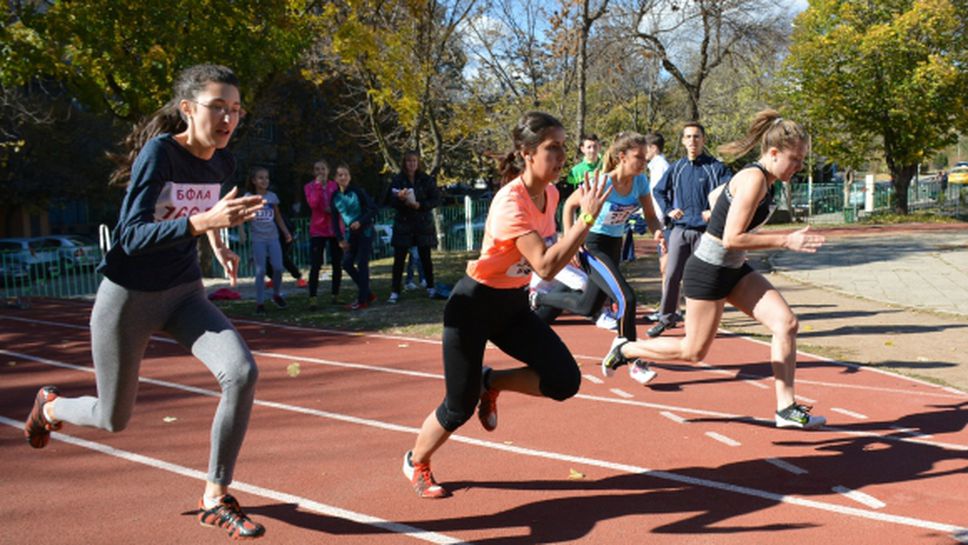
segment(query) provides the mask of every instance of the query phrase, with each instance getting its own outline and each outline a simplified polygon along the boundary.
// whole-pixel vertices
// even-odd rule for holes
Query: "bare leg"
[[[650,361],[680,361],[699,362],[707,353],[716,335],[724,307],[724,300],[712,301],[687,298],[685,326],[685,336],[681,338],[660,337],[632,342],[624,345],[621,351],[626,358],[633,359],[638,358]]]
[[[796,337],[798,329],[798,321],[787,303],[779,292],[760,273],[754,272],[744,276],[728,297],[728,301],[740,310],[756,320],[772,332],[771,349],[771,364],[775,380],[777,410],[783,409],[794,403],[794,385],[796,365]]]
[[[428,463],[435,452],[445,443],[452,433],[444,429],[439,422],[433,410],[426,418],[423,423],[412,451],[411,459],[413,463]]]

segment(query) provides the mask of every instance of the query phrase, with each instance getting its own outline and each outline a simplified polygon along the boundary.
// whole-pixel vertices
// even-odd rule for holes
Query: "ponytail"
[[[109,185],[120,187],[126,186],[131,176],[131,169],[138,154],[147,142],[162,133],[178,133],[186,130],[187,124],[177,109],[177,105],[173,99],[167,103],[149,117],[144,119],[133,127],[132,131],[124,138],[121,144],[126,151],[118,153],[108,153],[108,158],[114,162],[116,166],[109,179]]]
[[[774,147],[780,150],[790,149],[808,140],[809,136],[803,127],[798,123],[792,120],[784,119],[776,110],[769,109],[758,112],[755,116],[744,138],[719,146],[716,150],[722,155],[737,158],[745,156],[759,144],[760,153],[766,153],[769,149]]]

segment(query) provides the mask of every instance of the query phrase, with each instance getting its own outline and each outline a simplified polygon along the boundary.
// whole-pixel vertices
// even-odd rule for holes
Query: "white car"
[[[16,259],[24,265],[34,277],[55,276],[60,273],[59,256],[55,250],[42,248],[36,240],[25,238],[2,238],[0,242],[0,250],[6,260]]]
[[[48,250],[57,252],[63,262],[69,266],[90,266],[97,265],[101,259],[101,253],[95,240],[79,235],[50,235],[31,239],[31,243],[37,242],[39,248],[46,251]]]

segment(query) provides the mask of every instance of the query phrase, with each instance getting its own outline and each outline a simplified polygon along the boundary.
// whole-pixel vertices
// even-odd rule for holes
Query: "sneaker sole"
[[[634,381],[644,386],[651,382],[657,375],[657,372],[651,369],[648,369],[644,371],[634,372],[633,369],[641,369],[635,364],[631,364],[629,367],[630,378]]]
[[[826,424],[826,419],[822,417],[817,417],[815,421],[812,423],[801,424],[801,423],[784,419],[775,418],[775,424],[777,428],[786,428],[809,429],[816,429]]]

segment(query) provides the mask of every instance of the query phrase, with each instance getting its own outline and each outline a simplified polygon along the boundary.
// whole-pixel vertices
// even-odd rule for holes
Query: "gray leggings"
[[[76,425],[95,427],[114,432],[123,430],[129,423],[137,394],[139,367],[151,335],[158,330],[166,332],[205,364],[218,380],[222,393],[212,426],[208,481],[226,486],[231,482],[235,463],[246,431],[254,399],[258,370],[247,345],[230,322],[206,297],[200,281],[186,283],[163,291],[153,292],[128,290],[105,278],[99,287],[91,319],[92,352],[96,377],[98,397],[59,398],[55,405],[55,418]]]

